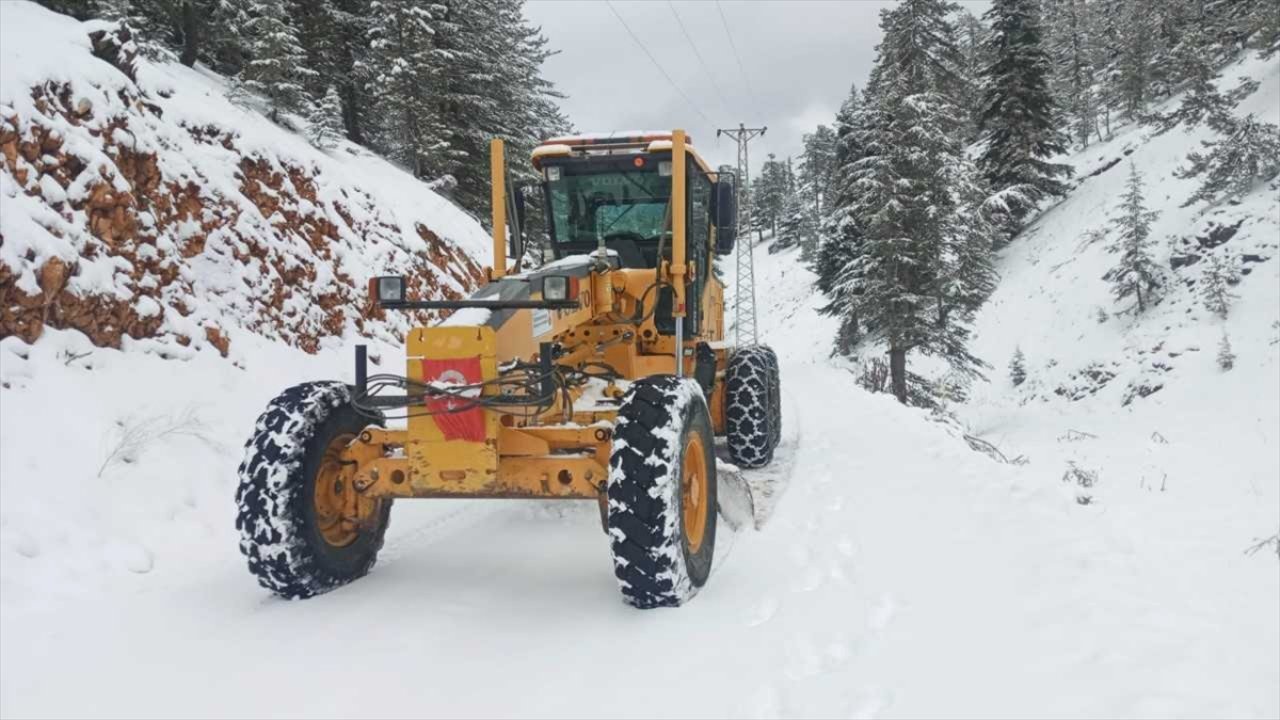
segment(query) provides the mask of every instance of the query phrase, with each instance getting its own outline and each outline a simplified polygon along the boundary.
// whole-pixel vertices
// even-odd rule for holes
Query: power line
[[[756,101],[754,90],[751,84],[749,76],[746,72],[739,53],[735,44],[724,13],[720,1],[716,0],[716,7],[732,51],[748,92],[748,95],[753,105],[759,107]]]
[[[610,0],[606,0],[605,3],[639,47],[677,92],[700,117],[709,124],[715,125],[708,117],[675,82],[648,49],[619,13]]]
[[[707,64],[701,55],[696,44],[691,37],[671,0],[667,0],[667,4],[677,23],[681,31],[694,53],[699,63],[702,67],[715,91],[720,103],[722,111],[728,112],[728,105],[722,92],[719,86],[716,82]]]

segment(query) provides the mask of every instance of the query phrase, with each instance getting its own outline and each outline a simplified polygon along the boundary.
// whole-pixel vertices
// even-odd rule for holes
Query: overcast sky
[[[892,5],[892,0],[768,0],[746,1],[724,0],[613,0],[612,6],[601,0],[528,0],[525,12],[560,53],[547,61],[544,72],[567,97],[561,105],[580,131],[683,128],[689,131],[697,148],[712,165],[735,162],[735,144],[727,138],[716,139],[716,127],[768,126],[767,135],[750,143],[753,172],[770,151],[781,157],[799,154],[801,135],[821,123],[830,123],[853,82],[862,85],[875,58],[880,9]],[[623,20],[675,82],[675,90],[629,33]],[[676,20],[677,14],[706,64],[704,68]],[[741,58],[746,81],[730,47],[730,34]],[[965,2],[969,9],[980,14],[987,2]]]

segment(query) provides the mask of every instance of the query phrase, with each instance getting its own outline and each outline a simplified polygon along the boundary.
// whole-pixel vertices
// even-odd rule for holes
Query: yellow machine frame
[[[447,439],[433,415],[411,416],[403,429],[369,427],[342,452],[343,473],[357,492],[345,494],[344,518],[368,518],[369,500],[378,498],[501,497],[601,499],[608,472],[616,405],[587,404],[581,388],[569,390],[568,405],[559,394],[551,407],[533,418],[486,408],[477,410],[483,417],[484,440]],[[683,129],[670,133],[672,256],[652,269],[630,268],[591,272],[578,289],[578,308],[552,311],[550,336],[563,350],[556,363],[574,366],[587,362],[607,362],[626,380],[660,374],[691,374],[695,365],[694,347],[704,341],[716,352],[716,373],[724,374],[723,284],[708,269],[706,287],[698,301],[703,325],[697,338],[683,337],[688,276],[700,270],[688,263],[687,242],[706,243],[708,263],[714,255],[715,228],[709,221],[706,237],[687,238],[686,214],[687,157],[704,172],[713,175],[688,144]],[[445,326],[412,328],[407,339],[406,376],[423,383],[423,360],[477,359],[484,379],[497,377],[500,364],[515,359],[535,361],[539,350],[527,311],[519,313],[499,329],[486,326]],[[493,261],[489,276],[493,281],[508,275],[506,242],[507,212],[504,147],[500,139],[491,144]],[[637,326],[633,319],[644,292],[659,280],[671,283],[676,335],[659,334],[652,316]],[[709,405],[716,434],[724,432],[723,383],[718,382]],[[604,389],[605,396],[621,397],[622,388],[612,383]]]

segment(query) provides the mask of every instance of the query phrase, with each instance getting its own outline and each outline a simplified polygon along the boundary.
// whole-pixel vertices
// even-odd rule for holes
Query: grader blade
[[[738,466],[720,460],[717,464],[717,498],[719,515],[735,532],[745,528],[755,528],[755,504],[749,485]]]

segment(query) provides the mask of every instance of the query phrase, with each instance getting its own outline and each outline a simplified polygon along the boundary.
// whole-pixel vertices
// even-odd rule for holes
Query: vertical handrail
[[[687,276],[686,257],[686,132],[677,128],[672,135],[672,190],[671,197],[673,238],[671,271],[673,291],[673,314],[675,321],[675,344],[676,376],[683,376],[684,339],[683,334],[686,311],[686,280]]]
[[[506,198],[504,144],[501,139],[495,138],[490,142],[491,166],[491,206],[492,218],[493,257],[492,279],[502,278],[506,273]]]

